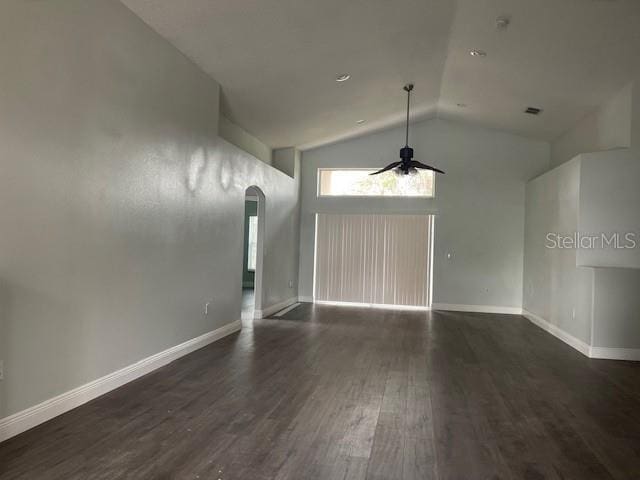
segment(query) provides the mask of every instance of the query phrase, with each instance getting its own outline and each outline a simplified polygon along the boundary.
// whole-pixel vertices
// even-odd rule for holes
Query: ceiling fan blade
[[[391,164],[387,165],[387,166],[380,170],[370,174],[371,175],[376,175],[390,170],[400,165],[402,162],[398,161],[400,162],[395,162]]]
[[[424,164],[418,161],[412,160],[410,165],[417,168],[431,170],[438,173],[445,174],[445,172],[439,169]]]

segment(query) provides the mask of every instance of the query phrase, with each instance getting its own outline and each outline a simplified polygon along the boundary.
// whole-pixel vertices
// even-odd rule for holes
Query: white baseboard
[[[523,315],[533,323],[579,351],[589,358],[598,359],[635,361],[640,361],[640,349],[621,348],[611,347],[593,347],[575,337],[544,319],[530,312],[523,310]]]
[[[634,361],[640,361],[640,349],[619,348],[599,347],[590,347],[590,358],[599,359],[619,360]]]
[[[519,307],[506,307],[500,306],[478,305],[445,304],[443,303],[434,303],[432,306],[432,310],[438,310],[453,311],[466,312],[485,313],[502,314],[521,315],[523,310]]]
[[[298,298],[298,302],[309,303],[313,303],[314,301],[312,296],[299,296]]]
[[[241,321],[239,320],[212,331],[156,354],[81,386],[57,396],[39,404],[0,420],[0,443],[92,400],[192,352],[231,334],[241,329]]]
[[[523,310],[523,316],[539,327],[556,337],[588,357],[590,357],[591,346],[586,343],[546,320],[530,312]]]
[[[259,319],[267,317],[297,302],[297,297],[293,297],[281,302],[262,309],[263,310],[254,310],[254,318]]]
[[[284,315],[290,311],[300,306],[300,303],[297,302],[279,311],[272,316],[279,317],[280,317]]]

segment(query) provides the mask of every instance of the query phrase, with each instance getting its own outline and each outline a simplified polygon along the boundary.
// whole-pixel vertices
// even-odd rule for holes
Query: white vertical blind
[[[329,301],[412,306],[429,306],[430,282],[430,246],[432,217],[427,215],[353,215],[317,214],[315,278],[314,296],[317,301]]]

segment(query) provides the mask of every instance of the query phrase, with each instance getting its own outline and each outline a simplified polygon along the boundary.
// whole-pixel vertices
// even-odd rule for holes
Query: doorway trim
[[[255,185],[251,185],[245,189],[245,200],[248,195],[257,197],[257,221],[258,227],[257,231],[256,262],[256,268],[254,274],[254,318],[262,318],[263,294],[264,251],[265,245],[266,223],[266,197],[261,188]]]

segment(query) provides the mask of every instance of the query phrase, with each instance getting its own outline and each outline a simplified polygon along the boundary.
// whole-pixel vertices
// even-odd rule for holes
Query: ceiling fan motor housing
[[[404,161],[409,161],[413,158],[414,152],[412,148],[407,146],[404,146],[400,151],[400,158]]]
[[[413,157],[414,153],[412,147],[404,146],[400,151],[400,157],[402,162],[398,169],[400,171],[407,176],[412,168],[410,163]]]

